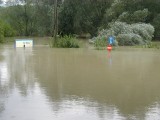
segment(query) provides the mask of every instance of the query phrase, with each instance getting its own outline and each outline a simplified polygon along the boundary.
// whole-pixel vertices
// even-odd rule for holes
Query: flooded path
[[[11,46],[0,46],[0,120],[159,120],[160,118],[160,50],[144,49],[128,49],[130,48],[122,49],[113,50],[109,55],[106,50],[101,51],[83,48],[77,49],[62,49],[43,47],[25,48],[18,48],[16,49]]]

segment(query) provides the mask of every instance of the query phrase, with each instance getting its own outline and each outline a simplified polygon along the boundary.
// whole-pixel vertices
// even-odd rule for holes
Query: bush
[[[143,40],[142,40],[141,36],[140,36],[136,34],[132,34],[134,33],[130,34],[120,34],[117,36],[118,42],[119,45],[124,46],[124,45],[131,46],[136,45],[143,44]]]
[[[147,43],[151,42],[154,32],[154,27],[152,25],[143,23],[129,24],[127,24],[123,22],[113,22],[115,23],[110,23],[109,28],[110,29],[107,29],[100,31],[98,36],[97,37],[92,39],[93,41],[98,40],[99,40],[105,37],[106,38],[107,38],[111,35],[115,37],[117,41],[116,40],[115,43],[116,45],[116,42],[118,42],[118,45],[138,45],[149,44]]]
[[[4,32],[1,26],[0,27],[0,43],[3,43],[4,41]]]
[[[55,47],[62,48],[79,48],[80,47],[79,44],[78,40],[76,38],[69,36],[63,36],[65,37],[61,37],[57,39],[57,40],[54,44]]]
[[[146,43],[151,42],[154,32],[154,27],[152,25],[143,23],[139,24],[141,23],[137,24],[139,23],[135,24],[132,24],[131,27],[133,31],[134,34],[138,34],[139,35],[143,38],[143,42]]]
[[[111,36],[111,34],[116,36],[120,34],[128,34],[133,32],[130,25],[125,23],[126,22],[113,22],[115,23],[110,23],[109,27],[111,28],[108,30],[109,35],[110,34]]]
[[[4,42],[4,37],[11,37],[15,35],[15,31],[12,29],[10,25],[0,20],[0,43]]]
[[[15,32],[12,27],[8,24],[4,24],[3,26],[4,32],[4,37],[11,37],[15,36]]]
[[[106,47],[106,42],[105,38],[101,39],[96,39],[94,43],[94,47],[95,45],[96,49],[100,49],[98,50],[103,49]]]

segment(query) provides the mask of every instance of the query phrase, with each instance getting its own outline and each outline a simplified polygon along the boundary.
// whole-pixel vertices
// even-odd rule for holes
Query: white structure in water
[[[15,47],[33,47],[33,40],[27,39],[16,39],[15,42]]]

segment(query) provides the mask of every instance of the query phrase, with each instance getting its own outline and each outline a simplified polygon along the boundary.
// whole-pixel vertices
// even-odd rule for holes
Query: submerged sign
[[[112,36],[111,35],[108,39],[108,42],[111,46],[114,42],[114,37]]]
[[[15,47],[33,47],[33,40],[27,39],[16,39],[15,42]]]

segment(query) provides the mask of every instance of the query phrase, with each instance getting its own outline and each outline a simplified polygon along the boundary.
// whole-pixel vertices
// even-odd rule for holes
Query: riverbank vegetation
[[[57,24],[58,28],[58,35],[61,36],[56,46],[60,46],[61,43],[64,47],[73,45],[68,45],[68,37],[64,37],[62,36],[71,35],[81,36],[89,33],[91,40],[98,40],[94,43],[97,45],[102,45],[103,41],[107,39],[110,35],[114,36],[116,40],[116,44],[124,46],[125,45],[129,46],[138,45],[146,45],[154,39],[159,39],[160,33],[160,1],[156,0],[144,0],[146,1],[138,0],[96,0],[57,0],[58,6],[58,22],[54,23],[54,0],[7,0],[4,2],[1,0],[0,15],[0,42],[4,42],[4,37],[19,36],[54,36],[54,25]]]
[[[154,27],[152,25],[143,23],[126,24],[125,22],[115,22],[109,25],[111,26],[107,29],[104,29],[100,31],[98,36],[91,39],[94,41],[105,39],[106,39],[107,42],[107,37],[108,39],[110,35],[114,36],[115,40],[115,45],[126,46],[142,45],[149,44],[151,42],[154,32]],[[97,44],[97,42],[94,43]]]
[[[55,41],[57,42],[54,41],[54,47],[61,48],[79,48],[80,47],[80,43],[79,43],[78,39],[74,38],[76,37],[68,36],[64,36],[59,38]]]

